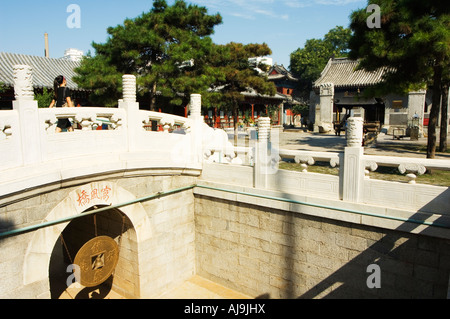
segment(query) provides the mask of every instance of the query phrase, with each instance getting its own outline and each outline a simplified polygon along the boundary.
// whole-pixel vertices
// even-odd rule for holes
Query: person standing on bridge
[[[50,105],[49,108],[58,107],[74,107],[73,100],[72,102],[70,89],[67,86],[67,82],[64,76],[60,75],[55,78],[54,83],[54,92],[55,96]],[[56,131],[58,134],[64,130],[68,130],[70,132],[74,131],[72,124],[68,118],[59,118],[58,121]]]

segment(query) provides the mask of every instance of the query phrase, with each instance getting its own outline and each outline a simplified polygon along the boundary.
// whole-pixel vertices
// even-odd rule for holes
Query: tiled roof
[[[363,70],[356,70],[359,62],[345,58],[336,58],[334,59],[330,59],[327,65],[324,69],[319,79],[314,82],[314,87],[318,87],[322,84],[327,83],[333,83],[335,87],[339,88],[354,87],[364,87],[374,85],[382,81],[382,77],[386,70],[386,68],[381,68],[374,72],[370,72]]]
[[[252,88],[248,88],[247,91],[241,92],[241,94],[247,97],[253,97],[253,98],[257,97],[269,99],[281,100],[285,100],[287,98],[283,95],[279,95],[281,94],[277,93],[273,96],[268,95],[264,95],[259,93],[253,89]]]
[[[293,76],[292,73],[287,70],[283,65],[279,65],[275,64],[269,71],[268,79],[273,81],[277,80],[288,79],[288,80],[297,82],[299,80]],[[277,74],[271,74],[274,70]]]
[[[58,75],[62,75],[66,77],[68,87],[73,90],[79,90],[78,85],[72,81],[72,77],[76,75],[74,69],[80,66],[80,62],[73,61],[62,59],[49,58],[43,57],[20,54],[0,52],[0,82],[7,85],[12,86],[14,85],[13,70],[14,65],[30,65],[33,69],[33,86],[36,88],[53,88],[53,81]]]

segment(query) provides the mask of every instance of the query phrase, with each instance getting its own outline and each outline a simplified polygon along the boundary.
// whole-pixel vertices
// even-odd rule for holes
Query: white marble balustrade
[[[207,181],[241,185],[250,185],[255,188],[273,191],[290,192],[351,203],[366,204],[450,215],[450,188],[416,184],[414,179],[428,170],[450,170],[450,161],[364,155],[362,144],[361,118],[349,118],[351,136],[344,152],[318,152],[283,150],[271,141],[270,121],[266,118],[261,118],[258,124],[258,139],[254,147],[232,146],[226,132],[208,127],[203,121],[201,115],[201,96],[195,93],[191,97],[191,116],[187,118],[163,113],[140,110],[135,98],[135,77],[124,75],[124,99],[119,102],[119,108],[101,108],[95,107],[38,109],[37,102],[29,97],[29,80],[29,68],[17,68],[16,72],[26,72],[26,77],[16,76],[21,82],[11,111],[0,111],[0,197],[25,189],[57,183],[86,176],[100,175],[104,172],[121,172],[160,168],[202,171],[202,178]],[[409,183],[403,183],[370,179],[370,172],[381,166],[397,167],[400,173],[409,175]],[[329,162],[332,167],[339,167],[339,176],[309,173],[307,167],[319,162]],[[278,170],[278,163],[281,158],[290,158],[303,165],[303,172]],[[76,127],[74,132],[55,133],[58,118],[70,118]],[[157,131],[147,130],[156,121]],[[102,123],[107,123],[107,129],[97,130]]]
[[[275,169],[267,170],[265,174],[261,174],[258,163],[258,157],[256,157],[254,166],[236,165],[230,161],[208,161],[203,164],[203,179],[208,180],[247,187],[253,187],[273,191],[311,196],[328,200],[348,203],[349,207],[356,205],[374,205],[394,209],[431,214],[450,215],[450,187],[419,184],[415,182],[417,175],[423,174],[428,170],[450,170],[449,160],[364,155],[362,144],[362,131],[357,126],[362,124],[361,119],[351,119],[355,128],[349,143],[343,152],[323,152],[277,149],[277,145],[272,144],[266,152],[279,154],[279,159],[289,159],[301,164],[303,168],[301,172],[276,169],[274,164]],[[384,166],[397,168],[399,173],[408,176],[408,182],[399,182],[370,179],[370,173]],[[338,175],[321,174],[308,172],[308,168],[318,162],[328,162],[331,167],[340,169]],[[254,148],[247,148],[247,152],[255,154],[259,141]],[[237,152],[237,148],[230,148],[229,153]]]
[[[189,133],[193,123],[191,119],[183,117],[160,112],[148,111],[140,110],[139,113],[143,124],[142,129],[149,131],[145,127],[151,128],[152,122],[156,122],[157,126],[162,126],[163,132],[166,133],[173,133],[184,134]]]
[[[16,90],[16,99],[13,103],[13,110],[0,111],[0,197],[9,194],[23,190],[56,183],[85,176],[92,176],[115,172],[125,172],[131,170],[160,169],[178,169],[197,170],[201,169],[201,136],[196,128],[202,126],[196,118],[185,118],[169,114],[139,110],[139,105],[135,100],[135,83],[133,76],[124,75],[124,100],[119,101],[119,108],[87,107],[39,109],[35,100],[29,94],[31,81],[23,81],[32,77],[30,69],[24,66],[16,69],[20,90]],[[72,132],[56,132],[57,121],[62,118],[68,118],[76,129]],[[146,131],[144,127],[153,121],[162,127],[162,131]],[[195,95],[192,100],[198,104],[202,101]]]
[[[6,169],[10,167],[13,167],[22,162],[22,153],[20,145],[20,141],[19,122],[18,112],[14,110],[10,110],[6,111],[0,111],[0,153],[1,155],[0,166],[2,169]]]

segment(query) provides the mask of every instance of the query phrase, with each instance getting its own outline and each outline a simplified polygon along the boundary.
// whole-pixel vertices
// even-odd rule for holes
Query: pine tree
[[[448,77],[448,68],[450,64],[450,7],[445,1],[437,0],[422,1],[418,0],[371,0],[367,3],[377,5],[381,8],[380,28],[369,28],[367,22],[371,14],[364,9],[358,10],[352,13],[350,26],[353,32],[349,45],[351,51],[349,55],[351,59],[360,59],[360,68],[370,71],[383,67],[388,69],[382,83],[375,89],[379,92],[403,93],[428,86],[432,88],[432,104],[428,129],[427,158],[434,158],[436,149],[436,130],[440,105],[443,80]]]
[[[294,75],[299,78],[299,90],[304,100],[308,100],[312,87],[312,83],[319,78],[321,73],[331,57],[345,57],[348,53],[348,43],[351,33],[350,29],[340,26],[336,26],[325,35],[323,39],[310,39],[306,41],[305,46],[291,53],[290,58],[290,68]]]
[[[246,99],[242,92],[253,90],[262,95],[267,95],[274,96],[276,93],[276,88],[273,82],[268,81],[266,74],[261,74],[255,69],[258,68],[264,71],[268,71],[268,66],[263,64],[257,65],[251,65],[248,58],[267,56],[271,54],[271,51],[267,44],[245,44],[232,42],[225,45],[215,45],[212,53],[210,57],[210,65],[212,66],[217,77],[211,88],[212,93],[210,99],[212,104],[217,107],[231,111],[234,119],[235,143],[237,143],[238,127],[239,105]]]
[[[156,98],[158,92],[176,105],[180,105],[192,93],[200,93],[207,90],[208,79],[213,80],[210,73],[203,62],[204,57],[208,55],[212,46],[212,42],[209,36],[214,33],[214,27],[222,22],[220,14],[208,15],[206,8],[195,5],[188,5],[184,0],[176,0],[172,6],[167,5],[166,0],[155,0],[151,10],[134,19],[126,19],[122,25],[108,28],[109,37],[105,43],[91,43],[95,51],[94,57],[90,54],[82,62],[81,67],[76,70],[78,74],[74,79],[80,87],[92,90],[92,102],[105,105],[114,105],[121,94],[121,79],[123,74],[132,74],[136,75],[139,88],[138,92],[139,96],[148,96],[150,103],[150,109],[154,110],[156,106]],[[182,66],[185,62],[191,60],[195,62],[187,67]]]

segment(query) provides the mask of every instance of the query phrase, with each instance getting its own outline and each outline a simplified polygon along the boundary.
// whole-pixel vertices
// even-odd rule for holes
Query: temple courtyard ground
[[[346,141],[345,132],[342,132],[340,136],[337,136],[333,133],[326,134],[310,132],[300,128],[294,129],[272,128],[273,139],[273,143],[278,144],[281,149],[308,151],[329,152],[338,152],[343,151],[346,146]],[[392,135],[381,133],[377,137],[376,141],[365,147],[365,154],[370,155],[411,157],[420,158],[426,158],[427,137],[421,137],[417,140],[411,140],[410,137],[403,137],[399,139],[394,139]],[[238,146],[254,146],[256,134],[249,134],[253,137],[249,137],[240,130],[238,142]],[[436,159],[450,159],[450,149],[445,153],[436,153]],[[226,129],[230,142],[234,142],[233,129]],[[450,134],[446,143],[450,146]],[[439,139],[437,143],[439,146]]]
[[[331,134],[322,134],[299,131],[288,131],[283,132],[280,130],[278,137],[280,148],[282,149],[325,152],[337,152],[344,151],[346,144],[345,134],[338,136]],[[426,158],[427,141],[427,137],[422,137],[417,140],[412,140],[408,137],[398,139],[394,139],[392,135],[380,134],[377,138],[376,142],[365,147],[364,153],[367,155],[417,158]],[[416,180],[417,183],[450,187],[450,171],[428,171],[423,175],[419,175]],[[396,167],[379,167],[375,172],[370,172],[370,177],[374,179],[403,182],[408,180],[405,174],[401,175]],[[317,163],[313,166],[308,167],[308,172],[335,175],[339,175],[339,169],[330,167],[329,163]],[[281,162],[279,168],[289,170],[302,171],[300,164],[289,162]],[[450,149],[444,153],[436,152],[436,159],[445,159],[450,160]],[[447,138],[447,144],[450,145],[450,138]]]
[[[331,134],[322,134],[307,132],[300,130],[290,130],[284,131],[281,129],[277,132],[278,136],[280,148],[294,150],[329,152],[336,152],[343,151],[346,145],[346,141],[345,134],[338,136]],[[181,285],[157,297],[157,299],[251,299],[251,297],[240,293],[198,276],[193,276],[192,278]],[[377,139],[377,143],[365,148],[365,154],[372,155],[398,156],[409,157],[425,158],[427,138],[423,137],[416,141],[412,141],[408,136],[399,140],[393,139],[392,135],[380,134]],[[102,294],[101,288],[87,291],[80,289],[70,287],[59,297],[62,299],[75,299],[73,298],[94,299],[98,298],[105,299],[123,299],[123,297],[112,291]],[[450,152],[445,153],[437,153],[436,158],[450,160]],[[252,144],[252,140],[246,140],[241,136],[242,140],[241,143]],[[229,139],[232,140],[231,134]],[[450,146],[450,138],[448,142]]]
[[[343,151],[346,145],[345,132],[340,137],[333,134],[325,134],[306,132],[299,130],[287,130],[285,131],[279,130],[279,140],[280,148],[294,150],[336,152]],[[422,137],[417,140],[412,140],[408,137],[394,140],[393,136],[382,133],[377,136],[377,142],[365,147],[365,154],[370,155],[411,157],[426,158],[427,137]],[[446,159],[450,159],[450,150],[446,153],[437,153],[436,158]],[[450,136],[447,140],[447,144],[450,145]]]
[[[191,299],[195,300],[202,299],[252,299],[251,297],[228,288],[198,276],[194,276],[179,286],[174,288],[155,298],[156,299]],[[70,287],[64,291],[60,298],[61,299],[125,299],[124,297],[111,290],[105,285],[105,287],[100,286],[91,289],[87,288],[80,288]]]

